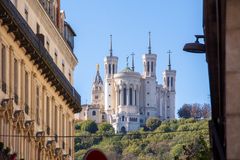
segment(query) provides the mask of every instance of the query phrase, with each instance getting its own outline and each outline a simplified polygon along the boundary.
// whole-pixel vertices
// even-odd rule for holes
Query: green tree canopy
[[[96,125],[95,121],[89,120],[87,120],[81,123],[81,131],[86,131],[92,133],[96,133],[97,129],[98,131],[97,123]]]
[[[98,133],[101,134],[114,134],[114,129],[111,124],[107,123],[102,123],[98,125]]]
[[[147,126],[148,130],[152,131],[159,127],[161,124],[161,122],[159,118],[149,118],[146,123],[146,128]]]

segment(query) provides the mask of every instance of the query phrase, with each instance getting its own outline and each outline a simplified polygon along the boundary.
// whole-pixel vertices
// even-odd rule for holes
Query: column
[[[124,104],[124,89],[122,85],[120,92],[121,95],[120,96],[121,101],[120,105],[123,106]]]
[[[24,78],[25,80],[24,76],[25,78],[24,67],[25,64],[23,60],[21,60],[20,64],[21,62],[19,69],[20,67],[20,75],[19,73],[20,77],[20,80],[19,78],[21,89],[20,88],[20,93],[19,98],[20,96],[19,101],[20,99],[19,104],[21,109],[24,110],[24,95],[25,91]]]
[[[13,94],[14,96],[13,91],[14,82],[13,79],[14,81],[13,76],[14,78],[13,73],[13,49],[11,45],[9,48],[9,62],[8,60],[9,64],[9,69],[8,67],[9,71],[9,75],[8,73],[7,76],[9,79],[9,95],[11,98],[14,97]]]
[[[130,100],[130,97],[129,92],[130,94],[129,90],[129,86],[127,86],[126,89],[126,99],[127,103],[125,104],[129,105],[130,103],[129,104]]]

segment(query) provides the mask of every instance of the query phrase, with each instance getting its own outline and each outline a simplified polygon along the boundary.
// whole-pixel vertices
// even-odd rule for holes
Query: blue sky
[[[209,103],[209,87],[207,65],[205,55],[187,53],[182,50],[185,43],[195,41],[194,34],[203,34],[202,25],[202,0],[62,0],[61,7],[65,11],[67,20],[73,27],[77,35],[75,39],[75,47],[74,51],[79,61],[74,73],[74,85],[82,97],[82,103],[90,102],[91,92],[91,87],[96,71],[96,64],[99,63],[102,77],[104,77],[103,72],[103,60],[105,56],[109,54],[109,35],[113,34],[113,54],[119,57],[119,71],[125,67],[126,63],[126,57],[134,51],[135,55],[136,71],[142,73],[143,69],[142,62],[142,55],[147,52],[148,38],[148,32],[151,31],[152,35],[152,52],[158,55],[157,68],[157,78],[159,83],[162,83],[162,72],[167,68],[168,62],[168,56],[167,52],[169,49],[173,52],[171,58],[172,64],[172,68],[177,71],[176,92],[176,112],[185,103]]]

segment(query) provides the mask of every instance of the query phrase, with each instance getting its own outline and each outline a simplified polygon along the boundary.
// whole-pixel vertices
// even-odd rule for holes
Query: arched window
[[[122,121],[124,121],[125,117],[123,115],[122,117]]]
[[[151,71],[150,70],[150,64],[148,60],[147,65],[147,72]]]
[[[137,105],[137,91],[135,89],[135,105]]]
[[[151,72],[153,72],[153,66],[154,68],[153,63],[153,62],[151,62]]]
[[[171,78],[167,77],[167,87],[169,87],[169,83],[170,79]]]
[[[115,64],[113,64],[112,69],[113,70],[112,72],[114,75],[115,71]]]
[[[132,105],[133,105],[133,92],[132,88],[130,88],[129,93],[129,98],[130,96],[129,100],[129,104]]]
[[[109,64],[108,69],[110,75],[111,73],[111,64]]]
[[[124,101],[124,105],[127,105],[127,89],[125,87],[123,91],[124,93],[124,98],[123,96]]]
[[[92,116],[96,116],[96,111],[92,111]]]
[[[173,77],[171,77],[171,87],[173,87]]]

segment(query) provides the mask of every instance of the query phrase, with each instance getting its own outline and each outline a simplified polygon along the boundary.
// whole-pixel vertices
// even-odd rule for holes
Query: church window
[[[127,89],[125,87],[123,91],[124,91],[124,98],[123,96],[124,101],[124,105],[127,105]]]
[[[109,93],[109,98],[111,96]]]
[[[120,105],[120,100],[121,90],[119,90],[118,93],[118,105]]]
[[[150,64],[148,60],[147,65],[147,72],[151,71],[150,70]]]
[[[170,108],[168,105],[167,108]]]
[[[111,64],[109,64],[108,69],[110,75],[111,73]]]
[[[109,105],[109,108],[111,108],[111,105]]]
[[[146,105],[149,106],[149,103]]]
[[[104,119],[104,115],[102,115],[102,119]]]
[[[171,87],[173,87],[173,77],[171,77]]]
[[[149,95],[149,92],[147,92],[147,95]]]
[[[167,77],[167,87],[169,87],[169,81],[170,81],[169,77]]]
[[[114,75],[115,71],[115,64],[113,64],[112,69],[113,70],[112,72]]]
[[[111,83],[109,83],[109,86],[111,86]]]
[[[95,96],[95,99],[98,99],[98,96]]]
[[[96,111],[92,111],[92,116],[96,116]]]
[[[125,117],[123,115],[122,117],[122,121],[124,121]]]
[[[143,119],[140,119],[140,123],[143,123]]]
[[[135,89],[135,105],[137,105],[137,91]]]
[[[149,84],[149,81],[147,81],[147,84]]]
[[[147,116],[151,115],[149,114],[151,113],[147,112]]]
[[[130,96],[129,103],[131,105],[133,105],[133,99],[132,92],[132,88],[130,88],[129,93],[129,98]]]
[[[153,62],[151,62],[151,72],[153,72]]]
[[[168,115],[167,119],[171,118],[169,117]]]

